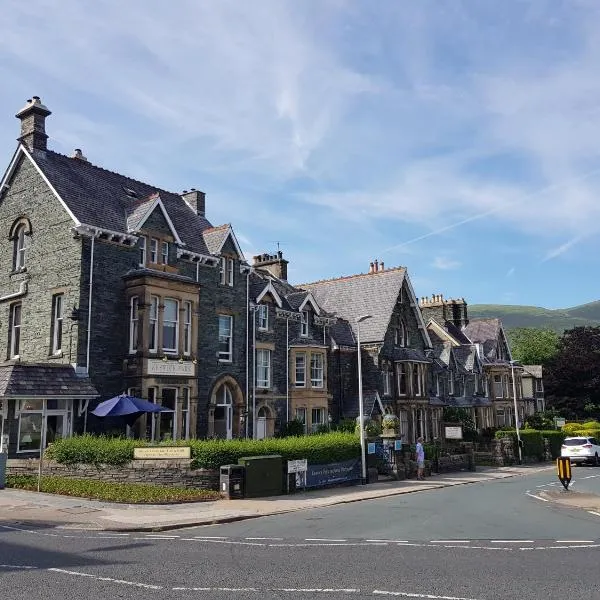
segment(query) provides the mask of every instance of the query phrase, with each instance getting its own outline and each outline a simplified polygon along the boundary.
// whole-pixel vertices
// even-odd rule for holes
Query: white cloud
[[[583,239],[583,236],[577,236],[564,243],[548,251],[545,256],[542,262],[548,261],[558,257],[564,254]]]
[[[436,256],[432,264],[434,268],[442,270],[453,270],[457,269],[462,265],[459,261],[443,256]]]

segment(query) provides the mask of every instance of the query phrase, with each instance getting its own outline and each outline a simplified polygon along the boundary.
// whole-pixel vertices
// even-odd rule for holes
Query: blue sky
[[[47,122],[51,148],[69,155],[77,146],[94,163],[175,191],[196,187],[207,192],[207,215],[215,225],[231,221],[248,259],[258,253],[275,251],[278,240],[289,262],[289,279],[296,283],[367,271],[372,259],[407,267],[418,297],[438,293],[476,303],[532,304],[555,309],[599,299],[600,147],[600,3],[595,0],[510,0],[506,2],[379,0],[373,3],[347,0],[210,0],[142,0],[81,2],[77,0],[4,0],[0,58],[0,157],[6,165],[15,147],[19,124],[12,115],[34,94],[54,112]]]

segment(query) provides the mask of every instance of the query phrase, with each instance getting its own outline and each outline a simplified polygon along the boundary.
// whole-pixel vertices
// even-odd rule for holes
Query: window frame
[[[396,362],[396,374],[398,397],[406,397],[408,394],[408,382],[407,380],[408,370],[405,362]]]
[[[130,299],[129,322],[129,353],[132,354],[138,351],[139,311],[139,296],[132,296]]]
[[[10,305],[9,312],[10,333],[9,334],[9,359],[16,359],[20,358],[21,343],[22,311],[22,302],[15,302]],[[18,312],[18,324],[15,326],[15,317]]]
[[[159,317],[159,306],[160,300],[158,296],[151,296],[151,299],[149,307],[149,315],[148,322],[149,332],[148,330],[149,338],[149,346],[148,351],[151,353],[158,353],[158,339]]]
[[[269,389],[271,386],[271,350],[263,348],[256,348],[256,387],[262,389]]]
[[[234,259],[230,257],[225,256],[221,256],[220,261],[220,284],[228,286],[233,288],[234,282]]]
[[[495,399],[499,399],[504,398],[504,384],[502,375],[498,374],[494,374],[493,379],[493,390]]]
[[[233,316],[224,314],[219,314],[218,317],[218,325],[219,323],[218,334],[219,339],[218,343],[220,348],[221,342],[221,322],[226,320],[229,324],[228,334],[227,338],[228,342],[228,348],[227,352],[223,352],[222,350],[218,349],[219,362],[230,363],[233,361]]]
[[[145,267],[147,263],[147,236],[140,236],[139,241],[140,260],[139,265],[141,267]]]
[[[454,373],[453,371],[449,371],[448,377],[448,381],[449,387],[448,395],[454,396],[455,394],[455,384]]]
[[[162,325],[162,351],[166,354],[177,354],[179,351],[179,324],[180,320],[179,315],[179,308],[180,302],[176,298],[163,298]],[[175,321],[171,320],[167,322],[174,324],[175,338],[174,347],[170,348],[167,348],[165,342],[165,333],[167,320],[165,319],[167,303],[174,303],[175,307]]]
[[[169,263],[169,242],[162,239],[161,244],[161,264],[166,265],[170,264]]]
[[[294,387],[299,388],[306,388],[306,352],[296,352],[295,355],[294,367],[295,365],[294,374]],[[302,374],[302,379],[299,379],[298,376],[300,370]],[[299,370],[299,359],[301,359],[302,364]]]
[[[268,304],[258,304],[258,329],[261,331],[267,331],[269,324],[269,317]]]
[[[302,310],[301,315],[301,327],[300,336],[303,337],[308,337],[309,333],[309,311],[307,310]]]
[[[158,264],[158,250],[159,242],[158,238],[152,237],[150,239],[150,246],[149,250],[150,262],[152,264]]]
[[[192,311],[193,309],[191,301],[183,301],[184,314],[183,325],[183,354],[187,356],[191,355],[192,343]]]
[[[13,251],[14,255],[13,260],[13,270],[16,272],[23,270],[26,266],[26,257],[28,245],[27,242],[27,229],[26,224],[22,222],[16,227],[14,238],[14,247]]]
[[[310,368],[311,384],[311,388],[320,389],[324,389],[324,381],[325,379],[324,374],[325,362],[323,353],[319,352],[311,352],[310,357]],[[319,363],[320,361],[320,365],[315,363]],[[320,377],[318,376],[320,371]]]
[[[61,293],[53,295],[52,300],[51,336],[51,355],[58,355],[62,353],[62,342],[64,322],[64,293]]]
[[[318,426],[327,424],[327,412],[326,408],[322,407],[311,407],[311,429],[314,433],[318,427]],[[315,415],[319,416],[315,419]]]
[[[393,374],[387,369],[383,371],[383,396],[392,396],[392,385],[393,377],[389,377]]]
[[[412,389],[413,397],[422,397],[423,395],[422,378],[421,367],[420,363],[412,363]]]

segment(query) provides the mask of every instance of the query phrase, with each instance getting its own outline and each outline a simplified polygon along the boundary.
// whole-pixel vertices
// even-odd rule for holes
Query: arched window
[[[25,267],[26,253],[26,229],[24,224],[20,224],[15,232],[14,243],[14,255],[13,268],[15,271],[23,269]]]
[[[399,320],[396,327],[395,332],[395,345],[400,347],[404,347],[408,345],[408,338],[406,326],[403,320]]]
[[[231,389],[227,383],[223,383],[219,388],[215,394],[216,404],[214,411],[214,432],[216,437],[227,439],[231,439],[233,434],[233,402]]]

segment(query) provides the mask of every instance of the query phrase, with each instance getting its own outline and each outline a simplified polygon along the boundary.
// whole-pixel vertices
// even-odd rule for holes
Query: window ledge
[[[62,349],[58,351],[50,354],[49,354],[48,358],[51,359],[59,359],[64,357],[64,353],[63,353]]]

